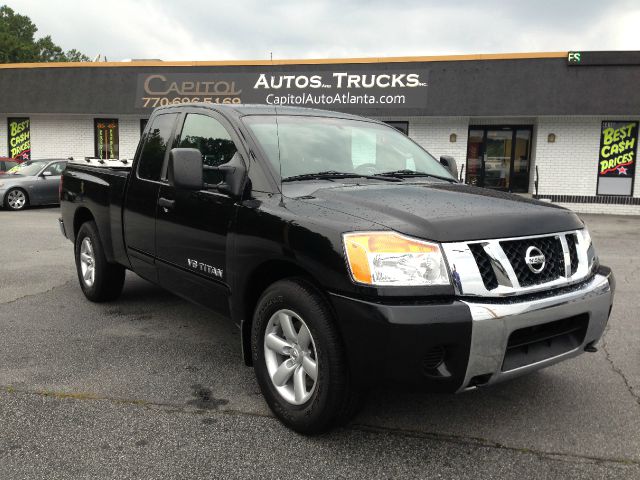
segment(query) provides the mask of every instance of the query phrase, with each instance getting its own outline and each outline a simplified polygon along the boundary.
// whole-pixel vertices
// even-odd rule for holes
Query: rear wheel
[[[125,268],[117,264],[109,263],[106,259],[95,223],[91,221],[85,223],[81,226],[75,241],[75,249],[76,267],[81,288],[86,297],[93,302],[102,302],[116,299],[122,291],[125,277]]]
[[[29,203],[28,197],[25,191],[19,188],[15,188],[8,191],[5,197],[5,207],[9,209],[14,211],[21,210],[27,207]]]
[[[360,403],[360,393],[352,384],[348,369],[343,345],[330,310],[324,299],[313,285],[303,279],[291,279],[276,282],[265,291],[259,300],[255,311],[252,329],[252,351],[254,367],[259,385],[271,410],[287,426],[301,433],[309,434],[320,433],[349,420],[355,413]]]

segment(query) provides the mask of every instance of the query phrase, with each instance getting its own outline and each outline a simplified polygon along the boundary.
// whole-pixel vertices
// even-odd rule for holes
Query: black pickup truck
[[[381,385],[439,392],[458,392],[482,387],[536,370],[596,348],[610,315],[615,285],[611,270],[599,264],[587,228],[573,212],[516,195],[467,186],[457,181],[453,159],[437,160],[406,136],[381,122],[349,115],[309,109],[242,105],[200,105],[162,107],[154,111],[142,136],[133,162],[71,162],[64,173],[61,189],[61,232],[75,244],[75,257],[80,285],[87,298],[96,302],[114,300],[122,291],[126,269],[180,296],[230,317],[240,328],[244,362],[253,366],[265,399],[276,416],[288,426],[302,433],[318,433],[351,418],[368,388]]]

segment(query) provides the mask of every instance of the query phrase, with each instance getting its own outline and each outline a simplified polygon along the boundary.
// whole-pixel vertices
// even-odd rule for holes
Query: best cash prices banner
[[[598,195],[632,195],[637,157],[638,121],[603,121],[601,125],[600,146],[598,165]]]
[[[9,156],[20,161],[25,161],[30,159],[31,155],[30,130],[30,118],[8,118],[8,148]]]

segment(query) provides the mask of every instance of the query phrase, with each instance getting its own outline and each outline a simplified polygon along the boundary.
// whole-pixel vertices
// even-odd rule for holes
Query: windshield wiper
[[[368,175],[355,173],[356,172],[342,172],[330,170],[328,171],[323,171],[319,172],[296,175],[283,178],[282,182],[302,180],[347,178],[362,178],[378,180],[393,181],[391,182],[401,181],[401,179],[396,176],[386,176],[383,174]]]
[[[374,175],[402,178],[409,177],[429,177],[451,182],[454,183],[458,183],[455,179],[433,174],[428,173],[424,172],[417,172],[412,170],[404,169],[392,171],[379,173]]]

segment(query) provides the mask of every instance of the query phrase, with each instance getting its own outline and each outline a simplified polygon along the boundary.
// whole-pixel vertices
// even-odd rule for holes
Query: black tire
[[[266,289],[258,301],[253,320],[251,342],[254,368],[259,385],[268,405],[276,416],[288,427],[302,434],[315,434],[323,432],[347,422],[354,416],[361,404],[361,392],[354,387],[349,374],[344,347],[332,314],[325,300],[315,287],[308,281],[296,278],[278,281]],[[291,311],[298,315],[309,329],[317,362],[317,377],[310,399],[299,405],[291,404],[278,391],[269,373],[265,356],[265,334],[273,314],[284,310]]]
[[[29,197],[26,191],[20,188],[11,188],[6,194],[4,200],[4,205],[6,209],[13,211],[18,211],[26,209],[29,205]],[[22,203],[19,204],[19,206],[15,203],[10,201],[13,195],[17,195],[16,194],[21,196],[24,199]]]
[[[79,282],[82,290],[86,298],[93,302],[102,302],[114,300],[120,295],[124,284],[125,274],[125,268],[117,264],[109,263],[106,259],[103,248],[96,225],[93,221],[87,221],[80,228],[75,243],[75,259]],[[85,238],[90,243],[93,253],[93,265],[94,273],[92,281],[85,280],[83,270],[81,259],[81,251]]]

